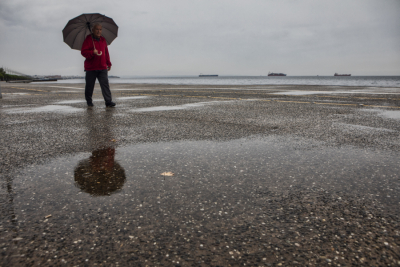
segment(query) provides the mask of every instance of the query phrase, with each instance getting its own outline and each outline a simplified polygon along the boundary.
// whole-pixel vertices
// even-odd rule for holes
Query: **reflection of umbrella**
[[[74,172],[75,180],[75,185],[83,191],[95,196],[103,196],[118,192],[124,185],[126,178],[124,169],[114,160],[115,149],[110,147],[103,149],[99,149],[92,152],[92,156],[88,159],[80,161]]]
[[[81,50],[84,41],[87,35],[91,34],[91,28],[94,23],[100,23],[102,26],[102,35],[106,40],[106,41],[109,46],[117,36],[118,31],[118,27],[112,19],[103,15],[96,13],[91,14],[83,14],[69,21],[63,30],[63,34],[64,42],[69,45],[72,49]]]

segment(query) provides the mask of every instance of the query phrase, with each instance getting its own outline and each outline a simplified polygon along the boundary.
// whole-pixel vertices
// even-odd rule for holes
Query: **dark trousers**
[[[85,93],[85,97],[88,104],[92,104],[92,97],[94,89],[96,78],[97,78],[100,84],[101,90],[106,104],[112,102],[112,98],[108,79],[108,70],[103,70],[86,71],[85,82],[86,80]]]

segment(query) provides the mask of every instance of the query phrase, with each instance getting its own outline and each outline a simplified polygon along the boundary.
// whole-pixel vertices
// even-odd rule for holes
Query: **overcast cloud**
[[[335,72],[357,75],[400,75],[400,0],[246,0],[171,0],[165,1],[139,0],[135,1],[27,0],[0,0],[0,65],[28,74],[83,75],[83,58],[78,50],[72,50],[63,41],[62,30],[69,20],[83,13],[100,13],[112,18],[119,25],[119,35],[109,47],[113,67],[111,75],[197,75],[201,73],[225,75],[266,75],[269,71],[282,72],[292,75],[331,75]]]

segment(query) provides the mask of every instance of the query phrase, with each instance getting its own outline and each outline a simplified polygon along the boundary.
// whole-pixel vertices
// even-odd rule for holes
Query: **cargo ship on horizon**
[[[351,74],[341,74],[335,73],[334,76],[351,76]]]
[[[286,76],[286,74],[282,73],[274,73],[270,72],[269,71],[268,76]]]
[[[216,74],[210,74],[212,75],[208,74],[200,74],[199,77],[218,77],[218,75]]]

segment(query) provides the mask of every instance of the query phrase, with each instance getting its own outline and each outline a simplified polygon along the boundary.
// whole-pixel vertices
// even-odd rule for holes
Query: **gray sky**
[[[332,75],[336,72],[357,75],[400,75],[400,0],[228,0],[137,0],[122,1],[100,0],[92,1],[70,0],[0,0],[0,65],[28,74],[83,75],[83,58],[79,51],[70,49],[63,41],[62,30],[69,20],[83,13],[100,13],[112,18],[119,25],[119,35],[109,47],[113,68],[110,75],[197,75],[201,73],[225,75],[266,75],[269,71],[286,73],[290,75]]]

